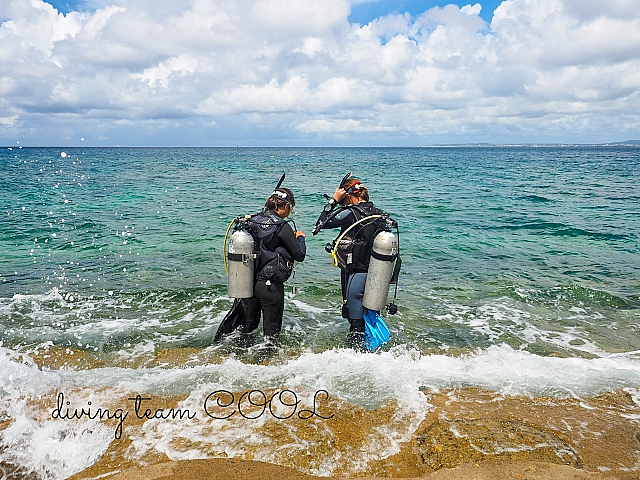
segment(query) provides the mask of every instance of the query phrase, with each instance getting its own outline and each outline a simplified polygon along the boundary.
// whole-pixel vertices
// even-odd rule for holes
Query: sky
[[[410,146],[471,143],[601,143],[640,139],[640,0],[482,0],[478,3],[426,0],[313,0],[49,0],[0,0],[0,146]]]

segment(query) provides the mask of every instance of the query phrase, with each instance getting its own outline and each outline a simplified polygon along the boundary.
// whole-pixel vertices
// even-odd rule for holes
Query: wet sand
[[[636,420],[639,409],[626,392],[616,392],[589,399],[573,399],[506,397],[484,390],[465,389],[425,394],[434,408],[409,440],[402,445],[400,452],[383,459],[370,461],[364,471],[353,471],[346,463],[334,470],[333,478],[427,478],[435,480],[462,479],[609,479],[632,480],[640,479],[638,464],[640,445]],[[370,432],[386,422],[393,422],[394,406],[390,405],[370,411],[337,402],[331,409],[337,414],[331,420],[319,420],[312,430],[307,422],[297,427],[298,438],[308,438],[313,445],[305,454],[287,447],[290,433],[276,425],[267,424],[263,427],[274,439],[274,449],[289,448],[275,464],[252,461],[253,452],[247,451],[244,458],[213,458],[202,460],[171,461],[166,455],[155,452],[133,461],[125,455],[131,445],[130,437],[114,443],[97,463],[70,479],[74,480],[106,478],[147,480],[169,478],[210,479],[244,478],[260,479],[287,478],[292,480],[319,478],[309,474],[316,464],[313,459],[330,458],[333,450],[343,456],[356,451],[359,443],[367,441]],[[178,450],[202,446],[180,437]],[[326,443],[322,438],[324,428],[329,428],[331,441]],[[177,404],[178,398],[166,397],[166,404]],[[135,425],[127,428],[135,436]]]
[[[307,475],[286,467],[258,462],[230,459],[211,459],[209,460],[189,460],[177,462],[168,462],[124,471],[99,477],[114,480],[171,480],[175,479],[206,480],[235,480],[239,478],[248,478],[252,480],[271,480],[276,479],[299,480],[308,480],[326,478]],[[528,480],[629,480],[639,478],[635,476],[622,476],[599,473],[589,473],[567,466],[534,462],[503,461],[505,462],[484,462],[476,464],[464,464],[452,469],[443,469],[425,476],[408,478],[403,480],[414,480],[418,478],[426,478],[430,480],[503,480],[511,479]],[[97,477],[85,476],[81,473],[70,478],[69,480],[79,480]],[[375,477],[358,477],[365,480]]]
[[[245,477],[253,480],[278,478],[297,479],[328,478],[312,476],[327,462],[332,462],[331,478],[427,478],[435,480],[460,479],[605,479],[640,480],[640,409],[631,393],[624,391],[611,392],[595,397],[570,398],[509,396],[485,390],[466,388],[423,392],[430,407],[423,420],[414,426],[393,402],[374,409],[361,408],[333,398],[323,405],[324,411],[333,413],[331,418],[316,417],[308,420],[250,422],[240,419],[217,425],[197,418],[191,423],[129,417],[121,438],[113,440],[97,462],[69,479],[149,479],[179,478],[220,480]],[[95,369],[96,363],[85,356],[51,350],[35,361],[47,368]],[[69,398],[83,399],[95,394],[111,400],[110,408],[124,404],[140,392],[124,392],[106,387],[103,392],[79,388],[66,392]],[[411,432],[395,451],[357,464],[358,454],[383,450],[390,441],[378,433],[393,425],[392,433]],[[50,421],[56,397],[28,400],[40,422]],[[155,364],[183,365],[198,352],[182,350],[180,358],[162,352],[156,353]],[[165,409],[177,408],[189,395],[154,396],[154,403]],[[170,442],[171,455],[187,459],[188,452],[195,452],[194,457],[207,459],[174,461],[152,442]],[[246,437],[258,437],[262,443],[258,451]],[[235,450],[227,455],[230,438]],[[12,420],[5,419],[0,428],[6,428]],[[113,429],[116,420],[103,422]],[[140,438],[146,441],[146,448],[140,448]],[[215,443],[225,432],[230,435]],[[295,448],[302,442],[305,448]]]

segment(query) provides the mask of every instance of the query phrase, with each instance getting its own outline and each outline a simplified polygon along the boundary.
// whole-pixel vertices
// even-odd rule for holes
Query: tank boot
[[[238,347],[243,348],[248,348],[255,343],[254,336],[250,333],[243,333],[240,329],[236,330],[236,335],[234,335],[233,340],[234,344]]]
[[[350,332],[359,332],[364,333],[365,331],[365,323],[364,318],[355,319],[353,318],[348,318],[348,320],[350,324]]]
[[[347,336],[347,343],[348,347],[357,350],[365,350],[365,332],[349,332]]]
[[[263,342],[262,344],[264,348],[271,348],[275,349],[278,348],[278,340],[279,336],[280,335],[277,334],[273,335],[264,335],[263,338]]]
[[[262,343],[257,346],[256,353],[256,360],[260,363],[267,361],[278,353],[278,348],[277,335],[269,336],[265,335]]]

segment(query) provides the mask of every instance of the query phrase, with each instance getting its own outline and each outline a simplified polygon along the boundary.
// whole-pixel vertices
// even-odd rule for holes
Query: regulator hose
[[[238,219],[236,218],[232,220],[227,229],[225,234],[224,241],[223,252],[224,266],[227,277],[229,272],[228,273],[227,254],[226,250],[227,248],[227,240],[229,232],[231,228],[234,223],[237,223]]]

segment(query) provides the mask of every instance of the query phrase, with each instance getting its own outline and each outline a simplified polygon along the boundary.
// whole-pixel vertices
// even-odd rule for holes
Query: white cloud
[[[639,7],[637,0],[607,0],[606,2],[601,0],[571,0],[564,3],[566,11],[569,15],[583,21],[600,17],[616,18],[621,19],[637,18]]]
[[[21,2],[11,1],[0,10],[0,18],[7,18],[2,27],[2,36],[12,37],[20,40],[22,49],[36,49],[50,55],[55,43],[77,34],[81,27],[81,15],[74,13],[65,16],[57,12],[50,4],[37,0],[24,0]]]
[[[567,0],[567,5],[557,0],[533,0],[521,1],[511,0],[504,3],[496,10],[492,24],[492,28],[499,38],[510,42],[509,46],[503,45],[505,53],[509,54],[510,61],[520,58],[521,62],[541,67],[560,67],[566,65],[579,65],[599,63],[616,63],[631,59],[637,62],[640,45],[640,11],[624,20],[617,17],[618,10],[613,2],[610,15],[606,15],[605,1],[599,9],[600,15],[583,19],[566,13],[575,10],[569,7],[575,0]]]
[[[0,117],[0,125],[2,125],[6,127],[14,127],[18,120],[18,115],[13,115],[15,116],[7,117]]]
[[[307,133],[316,133],[337,135],[341,136],[353,133],[368,133],[385,134],[394,133],[396,129],[390,126],[385,126],[374,123],[366,122],[365,120],[345,119],[339,119],[334,121],[320,120],[313,120],[299,124],[296,128],[301,131]]]
[[[336,29],[344,29],[348,27],[347,18],[350,12],[350,3],[346,0],[317,1],[299,0],[255,0],[251,9],[255,23],[269,32],[271,36],[290,36],[331,34]]]
[[[150,67],[146,69],[141,73],[132,74],[131,78],[147,82],[154,90],[158,86],[168,88],[170,77],[173,75],[184,77],[194,73],[198,70],[199,64],[198,59],[188,54],[185,54],[178,57],[173,57],[166,60],[155,66]]]
[[[140,137],[149,142],[183,143],[181,131],[202,129],[211,144],[261,137],[260,129],[278,130],[281,139],[329,144],[375,142],[420,144],[445,141],[604,141],[640,137],[640,17],[635,0],[506,0],[496,9],[491,26],[482,21],[480,4],[434,8],[419,15],[389,15],[363,26],[348,24],[349,1],[261,0],[124,1],[95,0],[94,11],[62,15],[41,0],[4,0],[0,10],[0,102],[0,142],[12,145],[17,137],[33,144],[59,144],[61,138],[86,137],[86,143],[135,144]]]

